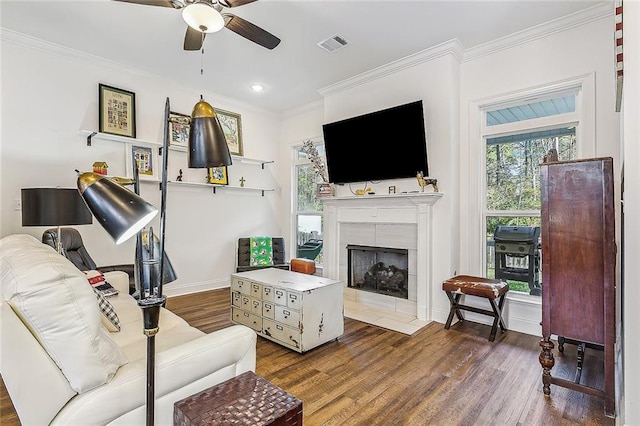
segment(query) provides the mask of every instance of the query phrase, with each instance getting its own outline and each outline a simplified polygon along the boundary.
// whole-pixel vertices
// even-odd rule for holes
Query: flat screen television
[[[422,171],[425,177],[429,176],[428,169],[424,114],[422,100],[323,125],[323,132],[329,182],[339,184],[415,177],[418,171]]]

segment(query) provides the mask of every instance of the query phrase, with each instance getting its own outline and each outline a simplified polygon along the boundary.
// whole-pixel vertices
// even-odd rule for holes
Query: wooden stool
[[[316,271],[316,265],[314,261],[309,259],[301,258],[293,258],[290,263],[290,271],[313,275]]]
[[[465,321],[460,310],[465,310],[494,317],[494,321],[489,337],[489,341],[494,341],[498,324],[503,332],[507,330],[502,317],[502,310],[504,303],[506,294],[509,290],[508,284],[503,281],[473,276],[463,275],[458,275],[443,282],[442,287],[449,299],[451,307],[448,318],[445,325],[445,329],[449,329],[455,314],[460,321]],[[463,294],[486,298],[489,302],[492,309],[491,311],[470,306],[460,305],[459,300]],[[496,298],[500,299],[496,305]]]

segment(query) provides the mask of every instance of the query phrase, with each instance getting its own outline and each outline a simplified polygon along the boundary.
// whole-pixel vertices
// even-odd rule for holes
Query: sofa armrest
[[[236,375],[249,370],[255,370],[257,334],[251,329],[240,325],[234,325],[157,353],[155,359],[155,391],[157,424],[171,424],[171,415],[174,402],[191,394],[213,385],[205,382],[202,389],[191,390],[191,384],[222,370],[229,369]],[[94,424],[106,424],[112,422],[123,424],[144,424],[144,409],[146,402],[146,359],[139,359],[121,367],[109,383],[72,399],[58,415],[55,420],[63,424],[80,424],[90,418]],[[172,402],[166,407],[161,407],[159,401],[167,394]],[[187,395],[172,397],[181,394],[180,388],[188,389]]]
[[[119,291],[123,295],[129,295],[129,275],[122,271],[113,271],[111,272],[105,272],[104,275],[106,281]]]

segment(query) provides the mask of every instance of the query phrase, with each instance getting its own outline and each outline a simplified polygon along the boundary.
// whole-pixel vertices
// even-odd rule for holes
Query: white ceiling
[[[279,46],[270,51],[249,41],[226,29],[206,36],[204,53],[183,51],[182,46],[186,26],[179,10],[103,0],[62,1],[0,0],[0,10],[2,27],[132,67],[180,80],[183,84],[212,92],[276,112],[297,108],[321,99],[319,89],[457,37],[467,49],[532,26],[603,3],[612,4],[611,0],[537,0],[482,1],[432,0],[264,0],[227,10],[267,30],[282,40]],[[318,42],[337,33],[351,42],[349,46],[333,53],[328,53],[316,46]],[[254,83],[262,83],[267,89],[259,94],[248,87]],[[203,59],[205,75],[199,75]]]

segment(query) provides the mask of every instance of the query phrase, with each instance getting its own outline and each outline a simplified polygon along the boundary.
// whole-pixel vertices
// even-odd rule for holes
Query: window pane
[[[540,217],[532,216],[524,216],[518,217],[514,216],[506,217],[491,216],[486,218],[487,227],[486,230],[486,265],[487,277],[493,279],[495,275],[496,257],[494,239],[495,230],[500,226],[540,226]],[[506,266],[512,271],[522,272],[529,267],[529,256],[506,256]],[[511,291],[523,292],[530,294],[530,289],[528,281],[519,281],[508,278],[509,287]],[[538,257],[537,266],[534,262],[534,270],[538,271],[537,278],[539,283],[542,284],[542,275],[540,271],[541,257]],[[538,256],[541,256],[541,251],[538,244]]]
[[[556,136],[549,136],[550,131],[532,132],[500,138],[492,138],[487,140],[486,163],[486,172],[487,192],[486,205],[488,210],[540,210],[539,166],[547,152],[552,148],[557,149],[560,160],[573,160],[576,155],[576,146],[575,127],[567,129],[555,129]]]
[[[322,203],[317,197],[317,184],[321,183],[321,179],[315,172],[312,164],[296,165],[298,194],[297,207],[297,211],[322,211],[323,207]]]
[[[298,160],[307,159],[305,160],[310,160],[310,158],[308,154],[303,151],[302,146],[296,148],[296,155]],[[324,144],[314,144],[318,153],[319,157],[324,157],[325,153]]]
[[[321,215],[297,215],[297,248],[296,257],[314,260],[318,263],[322,263],[323,234],[322,236],[323,218]]]
[[[575,107],[576,95],[572,94],[547,100],[541,101],[505,108],[489,111],[486,114],[486,125],[491,126],[515,122],[567,113],[571,112],[575,112]]]

